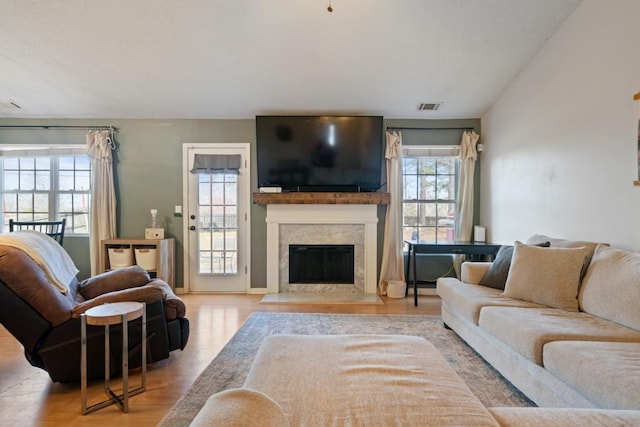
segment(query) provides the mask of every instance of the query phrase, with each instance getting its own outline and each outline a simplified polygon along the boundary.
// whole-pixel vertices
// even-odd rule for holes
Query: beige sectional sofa
[[[503,289],[478,284],[491,277],[492,263],[463,263],[461,280],[446,277],[438,280],[437,291],[442,299],[442,320],[506,378],[539,406],[565,408],[594,408],[640,410],[640,255],[589,242],[577,242],[535,235],[524,244],[516,242]],[[550,242],[550,248],[531,246],[546,241]]]
[[[495,263],[463,263],[462,281],[451,278],[439,279],[437,288],[442,300],[442,319],[510,381],[542,408],[485,408],[431,343],[420,337],[385,335],[275,335],[266,338],[257,354],[243,387],[224,391],[211,396],[192,422],[193,427],[213,425],[238,426],[414,426],[497,426],[538,427],[561,426],[640,426],[640,281],[640,256],[587,242],[572,242],[535,235],[530,243],[549,244],[547,248],[517,243],[508,257],[499,254]],[[506,258],[509,272],[495,272]],[[504,279],[503,289],[494,281],[496,277]]]

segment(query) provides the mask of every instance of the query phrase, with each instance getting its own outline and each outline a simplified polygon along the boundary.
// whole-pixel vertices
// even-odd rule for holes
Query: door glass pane
[[[198,175],[198,211],[199,236],[198,274],[217,274],[230,275],[237,274],[237,210],[238,188],[236,175],[220,173]]]

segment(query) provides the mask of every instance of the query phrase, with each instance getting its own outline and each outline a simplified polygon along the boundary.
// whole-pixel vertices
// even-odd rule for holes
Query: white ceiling
[[[379,114],[389,118],[479,118],[485,112],[582,0],[332,0],[333,13],[327,12],[327,0],[0,0],[0,118],[250,118],[258,114],[285,113],[328,113]],[[437,112],[421,112],[416,109],[420,102],[444,102]],[[13,101],[23,108],[6,108],[7,101]]]

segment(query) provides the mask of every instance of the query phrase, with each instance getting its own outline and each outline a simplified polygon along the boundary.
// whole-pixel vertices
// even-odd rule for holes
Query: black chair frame
[[[66,217],[58,221],[16,221],[12,219],[9,219],[9,231],[11,232],[21,230],[34,230],[48,235],[56,240],[62,246],[66,223]]]

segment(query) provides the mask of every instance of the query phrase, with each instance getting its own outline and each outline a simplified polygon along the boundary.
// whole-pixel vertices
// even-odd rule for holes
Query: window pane
[[[74,164],[75,166],[74,157],[59,157],[59,169],[62,170],[74,170]]]
[[[3,197],[4,207],[4,211],[5,215],[10,212],[17,212],[17,194],[4,194]]]
[[[417,210],[418,212],[417,203],[403,203],[403,225],[408,226],[412,226],[417,225],[418,221],[417,222],[418,215]]]
[[[212,189],[213,204],[217,205],[221,205],[224,204],[224,184],[222,183],[215,183],[213,184],[212,185]]]
[[[6,158],[8,159],[4,159],[4,166],[5,170],[10,169],[18,169],[19,165],[19,159],[17,158]]]
[[[406,200],[417,200],[417,190],[418,188],[417,183],[417,179],[415,175],[409,175],[404,177],[404,186],[403,193],[404,191],[403,198]]]
[[[437,198],[440,200],[455,200],[455,178],[452,176],[442,175],[438,175],[438,190]]]
[[[47,194],[38,193],[34,194],[34,212],[41,213],[48,213],[49,209],[49,195]]]
[[[87,156],[78,156],[76,157],[75,158],[75,166],[76,170],[90,171],[91,169],[91,162],[89,157]]]
[[[423,157],[419,158],[419,173],[424,174],[435,174],[436,172],[436,159],[431,157]]]
[[[420,176],[420,191],[419,198],[422,200],[435,200],[436,192],[436,177],[429,175]]]
[[[20,193],[22,194],[18,194],[18,211],[21,212],[33,212],[33,194],[29,193]]]
[[[24,157],[19,159],[19,168],[23,170],[34,170],[35,168],[35,158],[29,157]]]
[[[224,222],[225,218],[224,217],[224,207],[222,206],[212,206],[212,217],[213,227],[217,229],[219,228],[223,228],[225,223]]]
[[[204,205],[211,205],[210,184],[208,183],[202,183],[202,182],[198,184],[198,196],[199,204]]]
[[[236,205],[237,203],[237,184],[235,183],[229,183],[225,184],[225,201],[227,205]]]
[[[51,179],[50,170],[38,170],[35,174],[35,189],[39,191],[47,191],[50,189]]]
[[[73,198],[71,194],[67,194],[61,193],[58,198],[58,202],[59,210],[60,212],[69,213],[73,212]]]
[[[237,228],[237,207],[235,206],[226,206],[225,209],[225,227],[228,228]]]
[[[33,191],[35,188],[35,171],[31,170],[27,171],[23,169],[20,173],[20,182],[19,186],[21,191]]]
[[[45,170],[49,171],[51,168],[51,159],[47,157],[40,157],[35,159],[35,161],[36,169],[41,170]]]
[[[433,203],[426,203],[421,205],[421,210],[422,216],[421,220],[421,225],[436,226],[437,224],[436,205]]]
[[[17,170],[9,170],[5,169],[3,176],[3,189],[6,191],[17,190],[19,181],[18,179],[19,173]]]
[[[62,191],[69,191],[74,190],[74,176],[73,171],[65,170],[60,170],[59,175],[59,189]]]
[[[200,206],[198,209],[199,213],[198,218],[199,216],[199,227],[203,229],[210,229],[212,226],[212,219],[210,206]]]
[[[413,157],[404,157],[403,160],[403,171],[405,175],[411,174],[415,175],[417,172],[417,158]]]
[[[89,213],[90,199],[90,194],[85,193],[81,193],[76,195],[74,205],[74,212],[80,213],[82,214]]]
[[[437,162],[437,173],[440,174],[449,174],[451,175],[455,174],[455,167],[456,159],[454,158],[440,158]]]
[[[90,190],[90,171],[76,171],[75,178],[75,191],[86,191]]]

